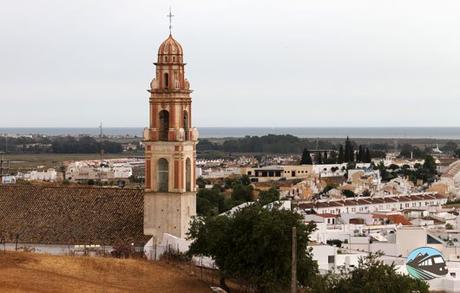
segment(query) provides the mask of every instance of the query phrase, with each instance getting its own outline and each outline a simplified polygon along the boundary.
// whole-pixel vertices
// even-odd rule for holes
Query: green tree
[[[362,196],[365,197],[370,197],[372,194],[370,190],[368,189],[367,189],[363,191]]]
[[[339,147],[339,151],[338,156],[337,163],[341,164],[344,163],[345,158],[344,155],[344,150],[343,145],[340,145]]]
[[[218,213],[218,209],[209,199],[201,197],[197,195],[196,200],[196,211],[198,215],[214,215]]]
[[[323,162],[323,160],[321,152],[317,152],[316,161],[317,164],[322,164]]]
[[[436,168],[436,164],[435,160],[431,155],[427,155],[425,158],[423,165],[423,168],[427,169],[427,170],[433,174],[435,174],[437,173]]]
[[[198,189],[196,200],[197,200],[197,214],[200,216],[208,216],[215,215],[226,212],[235,206],[243,202],[242,200],[237,201],[231,198],[226,198],[219,185],[214,185],[214,187],[210,189]]]
[[[413,293],[411,292],[425,293],[429,293],[429,287],[426,282],[410,277],[410,276],[397,273],[394,265],[386,265],[383,261],[379,260],[380,254],[369,254],[368,256],[359,260],[358,267],[351,271],[342,271],[340,274],[330,273],[320,278],[314,283],[313,292],[324,293],[340,293],[344,292],[353,293],[369,292],[390,293],[398,292],[399,293]]]
[[[458,149],[458,147],[457,143],[456,143],[452,141],[449,141],[440,149],[443,150],[444,152],[453,153]]]
[[[306,148],[303,149],[302,157],[300,163],[302,165],[311,165],[312,163],[311,155],[308,149]]]
[[[348,170],[355,169],[356,167],[356,163],[352,161],[350,162],[348,162],[347,165],[346,169]]]
[[[234,186],[239,184],[242,185],[247,186],[251,184],[250,177],[247,175],[243,175],[241,176],[236,176],[226,177],[224,180],[224,187],[225,189],[229,189],[234,188]]]
[[[384,161],[379,161],[381,162],[377,165],[377,169],[379,170],[382,180],[382,181],[386,182],[392,179],[389,172],[387,170],[383,162]]]
[[[210,189],[198,189],[196,200],[197,200],[197,215],[215,215],[223,211],[224,201],[224,196],[220,192],[219,188],[214,188]]]
[[[314,229],[314,225],[305,225],[302,216],[294,212],[275,208],[271,209],[264,208],[259,203],[255,204],[237,211],[231,216],[222,215],[213,217],[197,218],[193,219],[188,235],[192,243],[188,254],[195,255],[200,255],[212,257],[219,268],[221,276],[221,284],[225,288],[225,278],[231,277],[242,280],[255,287],[261,292],[285,292],[289,287],[291,275],[291,243],[292,227],[297,227],[297,273],[299,285],[304,286],[310,285],[318,273],[317,264],[313,260],[310,252],[307,247],[310,234]]]
[[[356,162],[364,162],[364,149],[362,145],[359,145],[357,154],[356,158]]]
[[[233,188],[233,186],[239,182],[239,178],[235,177],[236,176],[233,176],[229,177],[225,177],[224,180],[224,187],[225,189],[229,189]]]
[[[346,197],[349,198],[354,197],[357,195],[352,191],[347,189],[343,189],[345,190],[342,190],[342,194]]]
[[[202,177],[201,176],[196,179],[196,183],[199,188],[205,188],[206,184],[206,180]]]
[[[333,189],[337,188],[338,186],[337,184],[333,183],[328,183],[324,188],[322,192],[322,193],[326,193]]]
[[[253,198],[253,187],[250,185],[244,185],[240,183],[239,183],[232,185],[232,192],[231,197],[235,202],[240,203],[251,201]]]
[[[272,202],[277,201],[280,199],[280,194],[278,190],[275,188],[273,187],[266,191],[261,191],[259,194],[259,200],[260,204],[264,205]]]
[[[328,159],[327,163],[330,164],[334,164],[338,163],[338,157],[337,157],[338,155],[336,151],[331,151],[328,157]]]
[[[251,184],[251,181],[249,176],[247,175],[242,175],[240,179],[241,184],[246,185],[246,186]]]
[[[369,149],[370,148],[365,148],[363,151],[363,163],[370,163],[372,162],[371,153]]]
[[[344,158],[344,162],[354,162],[355,160],[354,152],[354,148],[352,143],[349,138],[350,137],[347,137],[345,143]]]
[[[389,164],[391,165],[387,168],[393,171],[400,169],[400,167],[398,165],[394,164]]]
[[[422,150],[415,146],[413,146],[409,144],[403,144],[401,147],[400,153],[399,156],[400,157],[408,159],[412,158],[412,157],[416,159],[420,159],[425,157],[427,153],[425,152],[427,151]]]

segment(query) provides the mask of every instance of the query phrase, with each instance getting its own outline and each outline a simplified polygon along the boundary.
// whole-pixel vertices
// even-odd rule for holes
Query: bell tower
[[[198,131],[191,127],[191,92],[188,80],[185,78],[182,46],[171,35],[160,45],[157,56],[155,77],[150,84],[149,112],[150,116],[149,127],[144,130],[145,158],[144,230],[144,234],[154,236],[157,241],[161,241],[163,233],[168,233],[184,239],[188,230],[191,218],[196,214],[196,198],[195,173],[196,147],[198,136]]]

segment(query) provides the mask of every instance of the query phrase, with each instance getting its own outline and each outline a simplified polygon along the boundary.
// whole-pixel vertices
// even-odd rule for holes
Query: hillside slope
[[[30,253],[14,252],[0,252],[0,292],[177,292],[210,292],[209,287],[199,280],[172,266],[162,263],[154,263],[141,260],[92,257],[54,256]]]

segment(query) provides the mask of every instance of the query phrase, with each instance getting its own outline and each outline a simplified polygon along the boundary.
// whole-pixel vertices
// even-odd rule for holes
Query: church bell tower
[[[149,113],[150,115],[149,128],[144,129],[145,159],[144,229],[144,234],[154,236],[157,242],[161,240],[163,233],[168,233],[185,239],[191,219],[196,213],[196,194],[195,175],[196,147],[198,136],[197,130],[191,126],[191,92],[189,84],[184,72],[183,50],[181,46],[171,35],[160,45],[157,56],[156,69],[156,74],[150,85]]]

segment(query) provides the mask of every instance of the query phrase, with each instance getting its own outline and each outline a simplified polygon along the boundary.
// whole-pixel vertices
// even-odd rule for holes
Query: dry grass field
[[[22,170],[35,169],[39,166],[43,166],[46,168],[58,168],[63,165],[64,161],[85,160],[96,160],[100,159],[100,155],[96,154],[57,154],[46,153],[42,154],[10,154],[4,155],[4,159],[10,160],[12,170]],[[104,157],[106,159],[119,158],[123,158],[132,156],[132,154],[124,153],[119,154],[105,154]]]
[[[205,283],[174,266],[165,263],[157,262],[153,263],[142,260],[91,257],[54,256],[21,252],[0,252],[0,292],[177,292],[211,292],[209,288]]]

